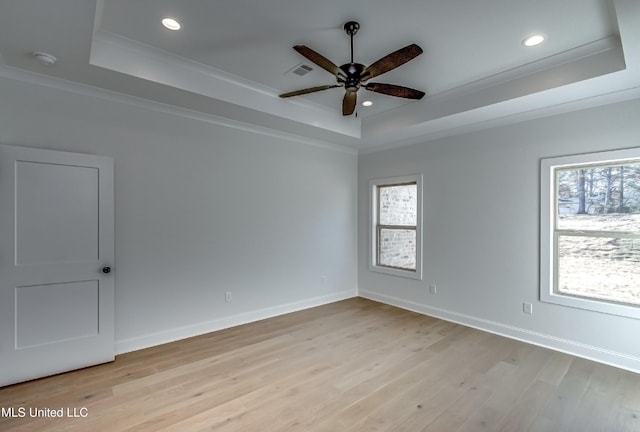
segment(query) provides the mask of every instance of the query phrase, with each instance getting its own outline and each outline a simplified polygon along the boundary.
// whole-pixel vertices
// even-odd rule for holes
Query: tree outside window
[[[542,268],[543,272],[541,296],[543,300],[608,312],[640,317],[640,149],[547,159],[542,162],[543,193],[542,200]]]

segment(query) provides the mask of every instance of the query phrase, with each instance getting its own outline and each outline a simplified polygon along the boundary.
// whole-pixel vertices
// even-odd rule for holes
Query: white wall
[[[143,106],[78,93],[0,77],[0,143],[112,156],[115,160],[116,322],[117,352],[126,351],[356,295],[356,234],[357,156],[353,153],[321,147],[148,109]],[[225,304],[225,291],[232,291],[233,301]]]
[[[640,372],[640,321],[539,302],[539,181],[540,159],[555,156],[640,146],[640,101],[636,100],[429,142],[408,147],[363,155],[359,159],[359,203],[358,282],[360,295],[451,320],[635,370]],[[416,174],[424,174],[424,281],[418,281],[370,272],[367,267],[368,229],[368,181],[374,178]],[[522,314],[522,302],[533,302],[533,315]],[[428,294],[428,284],[437,284],[437,295]]]
[[[640,145],[640,101],[632,101],[357,157],[353,154],[165,113],[130,104],[0,77],[0,143],[106,155],[115,158],[116,200],[116,348],[121,352],[355,295],[358,285],[360,295],[640,371],[640,321],[539,302],[539,158]],[[424,281],[417,281],[369,272],[367,265],[368,179],[416,173],[424,173]],[[533,315],[522,314],[522,301],[533,302]],[[437,296],[427,294],[430,282],[438,285]],[[233,302],[224,303],[224,291],[233,291]],[[356,225],[358,229],[356,273]]]

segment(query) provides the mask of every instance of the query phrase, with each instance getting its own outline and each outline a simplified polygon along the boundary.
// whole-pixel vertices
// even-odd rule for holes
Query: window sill
[[[415,271],[392,268],[382,266],[370,265],[369,270],[373,272],[394,276],[407,278],[409,279],[422,280],[422,275],[421,271],[417,270]]]
[[[541,301],[549,303],[603,313],[631,318],[640,319],[640,307],[620,303],[616,303],[568,295],[560,293],[554,293],[543,291],[541,294]]]

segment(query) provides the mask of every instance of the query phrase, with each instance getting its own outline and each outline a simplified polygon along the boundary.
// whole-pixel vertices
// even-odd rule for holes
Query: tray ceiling
[[[629,0],[575,0],[526,2],[507,0],[475,1],[360,0],[315,2],[291,0],[223,0],[212,2],[165,0],[99,0],[95,2],[76,0],[43,1],[25,0],[0,4],[0,72],[5,75],[36,74],[133,96],[194,113],[311,140],[317,140],[367,151],[640,96],[639,53],[631,48],[640,45],[640,2]],[[340,112],[343,89],[333,89],[296,98],[280,99],[278,93],[335,82],[335,78],[294,51],[292,45],[305,44],[339,65],[349,61],[349,39],[341,27],[348,20],[357,20],[362,27],[354,39],[355,60],[366,65],[399,48],[416,42],[425,52],[405,65],[372,80],[415,88],[428,94],[418,102],[358,90],[359,101],[372,100],[373,107],[357,106],[357,116],[343,117]],[[32,54],[41,50],[58,57],[58,64],[47,67],[38,63]],[[521,41],[534,32],[546,35],[544,44],[526,48]],[[159,22],[169,15],[183,24],[181,31],[168,31]],[[303,63],[314,69],[302,77],[289,72]]]

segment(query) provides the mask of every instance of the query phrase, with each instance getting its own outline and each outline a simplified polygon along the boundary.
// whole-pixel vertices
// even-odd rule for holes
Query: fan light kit
[[[317,65],[331,73],[335,76],[337,84],[318,86],[286,93],[280,95],[281,99],[344,86],[345,92],[342,105],[342,113],[345,117],[354,113],[357,100],[357,91],[361,88],[378,93],[409,99],[419,100],[426,94],[421,91],[392,84],[374,83],[365,83],[370,79],[390,71],[396,68],[420,55],[423,51],[418,45],[412,44],[398,50],[380,59],[368,66],[354,62],[353,51],[353,37],[358,31],[361,25],[354,21],[349,21],[344,26],[344,30],[351,38],[351,61],[339,67],[320,54],[304,45],[297,45],[292,48]]]
[[[163,26],[168,29],[174,31],[180,30],[182,27],[181,23],[175,19],[173,18],[167,17],[161,20]]]
[[[52,66],[56,64],[58,59],[54,56],[50,54],[42,52],[36,52],[32,54],[38,62],[42,65],[47,66]]]

